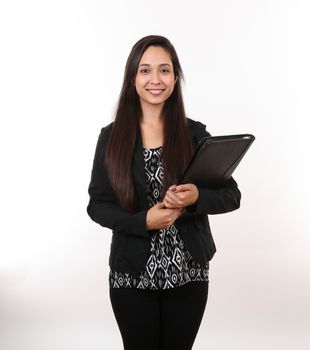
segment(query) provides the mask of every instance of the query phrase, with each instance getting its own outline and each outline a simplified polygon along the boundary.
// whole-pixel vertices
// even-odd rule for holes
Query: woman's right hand
[[[147,213],[146,220],[146,226],[147,230],[164,229],[166,229],[170,227],[176,220],[185,210],[185,208],[174,208],[172,209],[166,208],[164,203],[160,202],[149,209]]]

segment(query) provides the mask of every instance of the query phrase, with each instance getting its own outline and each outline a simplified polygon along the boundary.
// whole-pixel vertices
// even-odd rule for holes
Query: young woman
[[[90,196],[87,212],[93,221],[113,231],[109,259],[110,273],[109,278],[110,298],[113,310],[122,338],[125,350],[191,350],[201,322],[207,301],[209,263],[216,250],[209,225],[208,214],[219,214],[239,209],[241,195],[236,182],[232,177],[221,188],[213,189],[199,187],[191,183],[177,185],[178,180],[188,163],[199,140],[209,134],[204,124],[186,117],[182,98],[181,81],[184,77],[175,49],[166,37],[151,35],[141,39],[133,46],[126,63],[123,84],[114,121],[102,129],[98,139],[88,192]]]

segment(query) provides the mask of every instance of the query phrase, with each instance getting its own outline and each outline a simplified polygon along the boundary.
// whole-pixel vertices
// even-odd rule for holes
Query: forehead
[[[152,65],[153,64],[172,64],[171,60],[170,55],[164,48],[157,46],[149,46],[143,54],[139,63],[139,65],[144,64]]]

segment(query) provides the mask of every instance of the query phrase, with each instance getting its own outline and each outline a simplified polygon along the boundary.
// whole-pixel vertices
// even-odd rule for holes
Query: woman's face
[[[140,98],[142,106],[164,104],[165,100],[167,100],[172,93],[175,85],[175,80],[172,62],[169,53],[161,47],[157,46],[150,46],[143,54],[139,63],[137,74],[135,80],[135,84],[136,90]]]

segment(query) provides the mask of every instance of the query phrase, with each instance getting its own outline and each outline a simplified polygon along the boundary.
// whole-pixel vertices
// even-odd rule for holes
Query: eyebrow
[[[171,68],[171,65],[167,63],[163,63],[159,65],[160,67],[163,66],[170,66]],[[148,66],[148,67],[152,65],[145,63],[142,64],[140,64],[139,67],[144,66]]]

